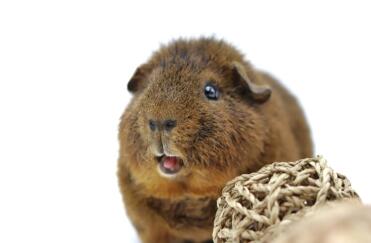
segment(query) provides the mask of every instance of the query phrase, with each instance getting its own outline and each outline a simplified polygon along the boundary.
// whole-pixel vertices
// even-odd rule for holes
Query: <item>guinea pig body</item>
[[[312,143],[308,126],[303,113],[296,100],[279,82],[267,74],[253,68],[234,47],[224,42],[209,38],[190,40],[177,40],[155,52],[148,62],[138,68],[128,83],[128,90],[134,94],[122,117],[119,128],[120,152],[118,164],[119,182],[127,212],[143,243],[190,242],[203,242],[211,239],[213,221],[216,208],[216,200],[226,182],[241,174],[255,171],[265,164],[277,161],[292,161],[312,156]]]

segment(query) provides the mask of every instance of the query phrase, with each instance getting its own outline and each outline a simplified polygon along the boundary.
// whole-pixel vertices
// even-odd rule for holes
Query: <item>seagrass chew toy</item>
[[[312,214],[316,214],[316,210],[322,206],[343,199],[352,199],[355,201],[359,201],[358,195],[351,187],[350,183],[346,177],[333,171],[327,164],[326,160],[322,157],[304,159],[294,162],[278,162],[271,164],[265,166],[255,173],[247,174],[242,175],[229,182],[223,190],[222,195],[217,202],[218,208],[214,223],[213,239],[215,243],[230,242],[271,242],[279,236],[284,234],[291,226],[295,222],[302,218]],[[291,242],[282,240],[278,242]]]
[[[371,242],[371,210],[370,206],[356,205],[354,201],[350,202],[335,202],[320,208],[310,215],[304,217],[297,222],[290,224],[290,227],[285,227],[285,230],[281,234],[277,234],[277,238],[269,243],[367,243]]]

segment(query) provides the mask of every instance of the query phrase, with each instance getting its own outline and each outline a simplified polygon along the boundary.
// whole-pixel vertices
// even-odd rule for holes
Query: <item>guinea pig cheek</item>
[[[158,158],[158,168],[159,172],[162,176],[169,177],[174,177],[179,172],[180,172],[183,166],[183,162],[182,161],[179,157],[173,156],[167,156],[165,155]]]

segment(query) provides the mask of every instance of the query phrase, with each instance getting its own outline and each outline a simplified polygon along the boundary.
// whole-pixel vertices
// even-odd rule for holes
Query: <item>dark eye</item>
[[[219,92],[216,86],[215,86],[211,84],[206,84],[204,88],[204,93],[207,98],[213,100],[217,100],[219,97]]]

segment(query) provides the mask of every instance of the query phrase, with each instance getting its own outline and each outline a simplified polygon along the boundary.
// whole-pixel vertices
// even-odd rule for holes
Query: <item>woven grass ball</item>
[[[303,243],[362,243],[371,242],[371,207],[358,204],[358,205],[353,202],[340,202],[327,205],[319,209],[314,213],[303,218],[287,227],[285,231],[278,235],[271,243],[294,243],[298,242]]]
[[[294,221],[327,202],[347,198],[358,198],[357,194],[352,190],[350,183],[344,176],[336,173],[328,166],[325,158],[320,157],[304,159],[294,162],[278,162],[264,166],[258,172],[242,175],[229,182],[225,187],[222,194],[217,203],[218,207],[214,223],[213,239],[215,243],[228,242],[269,242],[277,229]]]

